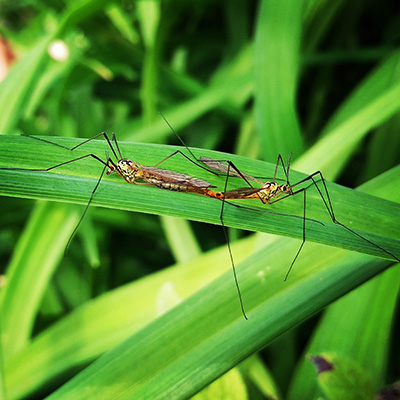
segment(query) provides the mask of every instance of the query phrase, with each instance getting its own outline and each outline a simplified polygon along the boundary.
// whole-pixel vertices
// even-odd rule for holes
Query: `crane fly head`
[[[109,163],[109,167],[106,173],[108,175],[114,172],[115,172],[122,177],[124,177],[129,176],[132,172],[133,170],[137,169],[136,165],[132,160],[128,159],[120,159],[116,164],[112,162]]]
[[[258,195],[261,200],[264,204],[267,203],[271,204],[270,203],[271,199],[276,199],[280,197],[284,194],[291,194],[292,192],[291,188],[290,186],[286,184],[280,185],[274,181],[270,181],[264,183],[261,190],[259,191]]]
[[[278,191],[282,192],[282,194],[292,194],[292,190],[291,186],[288,185],[288,184],[285,184],[278,186],[277,192]]]

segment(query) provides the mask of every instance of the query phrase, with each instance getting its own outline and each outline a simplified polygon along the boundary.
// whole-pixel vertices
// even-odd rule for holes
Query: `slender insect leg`
[[[327,188],[325,180],[323,177],[321,172],[318,171],[309,176],[312,181],[312,185],[316,187],[318,192],[320,196],[323,200],[329,214],[331,218],[332,222],[342,227],[348,231],[371,245],[379,249],[388,255],[392,257],[398,262],[400,262],[400,259],[393,254],[382,247],[363,236],[358,233],[337,220],[335,215],[333,209],[331,201]],[[315,175],[319,175],[323,185],[325,193],[327,197],[327,202],[325,199],[314,178]]]
[[[221,174],[211,170],[209,166],[203,161],[207,159],[203,157],[198,158],[191,150],[186,144],[180,136],[170,124],[160,111],[159,115],[163,118],[165,122],[181,143],[187,150],[193,158],[193,160],[180,151],[179,150],[175,152],[158,163],[154,165],[155,167],[159,165],[176,154],[179,153],[191,162],[197,166],[217,176],[221,176]],[[250,180],[254,180],[260,183],[262,183],[258,180],[253,178],[246,174],[244,174],[234,165],[232,161],[228,160],[213,160],[220,164],[224,162],[228,163],[228,169],[230,168],[236,172],[237,176],[243,179],[249,186],[249,187],[253,187],[249,181]],[[289,167],[290,163],[291,155],[289,156],[288,161],[288,168],[286,169],[281,155],[279,154],[274,176],[274,181],[277,172],[279,160],[280,160],[286,177],[287,183],[289,186]],[[225,176],[224,170],[219,170],[217,167],[216,170],[223,173],[222,176]],[[206,165],[206,167],[203,166]]]
[[[91,157],[103,164],[105,166],[109,166],[109,164],[105,162],[97,156],[91,153],[92,154],[88,154],[81,157],[75,158],[75,159],[64,162],[48,168],[46,169],[40,170],[46,172],[52,170],[61,166],[65,165],[84,159],[88,157]],[[39,170],[33,170],[36,171],[41,171]],[[110,160],[109,160],[110,162],[112,161]]]
[[[295,263],[303,248],[306,241],[306,220],[310,220],[315,222],[319,222],[320,224],[325,225],[319,221],[306,218],[306,191],[309,186],[293,192],[291,188],[296,186],[300,183],[296,183],[290,187],[290,193],[284,196],[278,198],[273,201],[270,201],[269,204],[272,204],[290,197],[294,196],[298,194],[303,193],[303,216],[298,218],[302,218],[303,222],[302,229],[302,242],[289,268],[285,276],[284,281],[286,281]],[[289,169],[287,171],[289,174]],[[301,183],[305,181],[300,181]],[[325,200],[323,199],[325,204]],[[287,177],[288,179],[288,174]]]
[[[17,170],[41,172],[47,172],[54,169],[64,165],[84,159],[88,157],[91,157],[102,163],[104,166],[101,174],[92,192],[88,202],[82,215],[79,221],[71,235],[68,241],[64,252],[64,256],[66,256],[67,251],[71,242],[81,223],[83,219],[86,214],[89,207],[97,190],[106,169],[111,165],[115,165],[113,161],[109,158],[106,163],[94,154],[87,154],[87,155],[70,160],[56,165],[45,169],[35,169],[13,168],[6,168],[9,170]]]
[[[163,118],[165,122],[181,143],[186,149],[193,158],[193,160],[189,157],[180,151],[179,150],[170,155],[160,162],[153,166],[157,166],[163,162],[170,158],[176,154],[179,153],[191,162],[196,165],[205,170],[214,174],[214,175],[221,176],[220,174],[208,168],[206,164],[202,161],[202,157],[198,158],[191,150],[186,144],[180,136],[170,124],[160,111],[159,115]],[[226,162],[231,165],[231,167],[235,170],[237,174],[241,177],[248,183],[251,188],[252,186],[240,171],[236,167],[231,161],[227,160],[218,160],[218,162]],[[227,175],[224,172],[222,175],[225,176]],[[226,186],[225,189],[226,191]]]
[[[305,243],[306,239],[306,189],[302,190],[303,194],[303,221],[302,238],[302,242],[290,266],[285,276],[284,281],[286,281],[293,267]],[[302,191],[299,191],[295,193],[299,193]]]
[[[199,161],[206,165],[207,167],[225,174],[227,173],[228,164],[230,164],[231,168],[229,175],[235,177],[243,179],[251,188],[252,186],[249,181],[253,181],[263,185],[266,178],[257,178],[250,175],[244,173],[238,169],[232,161],[228,160],[215,160],[211,158],[207,157],[200,157]],[[290,186],[289,175],[291,155],[289,155],[287,162],[287,169],[281,156],[282,155],[278,155],[277,161],[275,165],[275,170],[273,180],[275,182],[278,169],[280,163],[282,166],[282,168],[285,175],[287,185]]]
[[[103,177],[105,172],[108,167],[108,164],[106,163],[102,170],[102,172],[92,192],[88,202],[86,205],[83,213],[72,233],[68,241],[64,251],[64,257],[66,257],[67,251],[72,240],[75,235],[85,216],[94,197],[95,193],[97,190]]]
[[[291,186],[290,188],[293,188],[299,185],[308,181],[313,182],[305,188],[293,192],[285,196],[283,196],[271,202],[271,204],[302,192],[307,190],[310,187],[314,185],[318,193],[324,204],[330,218],[333,223],[342,227],[352,234],[385,253],[400,263],[400,259],[393,254],[382,247],[356,232],[339,221],[337,219],[334,213],[332,204],[325,180],[321,172],[317,171],[312,174]],[[326,200],[314,177],[319,176],[324,188]]]
[[[196,158],[193,153],[189,150],[191,154],[194,158],[196,161],[193,160],[182,152],[183,151],[178,150],[166,157],[162,160],[153,166],[153,167],[157,167],[158,166],[169,159],[178,154],[182,155],[182,156],[195,165],[201,168],[206,171],[211,173],[217,176],[220,176],[220,174],[205,167],[204,165],[200,164],[201,161]]]
[[[102,132],[90,138],[85,140],[77,145],[71,148],[70,148],[48,140],[28,135],[21,135],[23,136],[43,142],[54,145],[61,148],[71,151],[73,151],[78,148],[93,140],[97,139],[98,137],[103,136],[108,144],[117,160],[119,158],[118,157],[112,145],[110,140],[105,132]]]
[[[186,149],[192,157],[194,159],[192,159],[183,153],[179,150],[175,152],[158,163],[153,166],[155,167],[159,165],[176,154],[179,153],[183,156],[188,160],[197,166],[217,176],[221,176],[222,175],[218,173],[204,166],[204,164],[201,159],[202,157],[198,158],[186,144],[180,136],[170,124],[160,111],[159,114],[163,119],[167,125]],[[237,172],[241,175],[240,171],[235,167],[233,167]],[[223,174],[224,177],[226,175],[224,174]]]
[[[228,160],[216,160],[209,158],[204,157],[200,157],[199,161],[206,165],[207,167],[212,168],[208,165],[214,164],[213,169],[222,172],[224,176],[231,176],[240,178],[247,183],[249,187],[253,187],[249,180],[252,180],[258,183],[262,184],[263,183],[259,180],[241,172],[232,161]],[[226,163],[227,165],[223,164]]]
[[[41,169],[37,169],[17,168],[8,167],[6,168],[0,168],[1,169],[11,170],[18,171],[24,171],[43,172],[47,172],[62,166],[90,157],[91,157],[102,163],[103,165],[108,166],[110,166],[102,160],[100,158],[93,154],[88,154],[83,156],[82,156],[53,166],[48,168]],[[109,163],[114,165],[114,164],[111,159],[110,161],[109,159]]]
[[[64,251],[64,256],[65,258],[70,244],[85,216],[91,203],[98,188],[106,170],[108,168],[112,165],[116,168],[115,164],[109,157],[106,162],[94,154],[91,153],[62,163],[61,163],[45,169],[33,169],[29,171],[40,171],[47,172],[56,168],[78,161],[86,158],[91,157],[98,161],[104,165],[102,172],[92,192],[88,202],[81,217],[78,222],[71,235],[68,241]],[[86,143],[97,138],[97,137],[102,136],[105,138],[114,155],[117,157],[114,149],[110,141],[105,132],[103,132],[83,142],[72,148],[69,148],[47,140],[29,136],[28,137],[63,148],[67,150],[72,151]],[[118,145],[117,148],[119,150]]]
[[[238,293],[239,301],[242,313],[245,319],[248,320],[248,318],[245,312],[243,301],[239,284],[237,276],[236,271],[234,260],[230,244],[229,236],[225,225],[223,219],[223,215],[225,203],[225,199],[224,197],[221,199],[222,203],[220,214],[220,218],[221,224],[224,234],[228,249],[231,262],[232,269],[236,288]],[[229,173],[226,176],[225,186],[224,188],[224,192],[226,192],[228,183]],[[228,173],[229,171],[229,165],[228,167]]]
[[[292,153],[290,153],[287,160],[287,166],[286,168],[282,157],[281,154],[278,154],[278,158],[276,164],[275,172],[274,174],[273,181],[275,181],[279,165],[279,163],[281,164],[284,172],[287,184],[290,186],[289,178],[290,164]]]

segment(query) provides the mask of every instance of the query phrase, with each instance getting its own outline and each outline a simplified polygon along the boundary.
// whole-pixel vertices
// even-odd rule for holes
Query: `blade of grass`
[[[42,72],[43,65],[46,57],[48,57],[47,52],[47,48],[52,37],[47,37],[41,41],[30,51],[15,65],[11,69],[7,76],[0,84],[0,107],[2,115],[0,121],[0,132],[3,134],[11,134],[26,105],[30,98],[30,94],[33,90],[35,84]]]
[[[400,272],[399,268],[394,268],[368,282],[336,302],[328,308],[305,352],[309,354],[317,354],[327,351],[331,351],[348,356],[359,361],[372,376],[378,387],[382,387],[384,382],[383,375],[387,365],[387,360],[390,342],[389,338],[393,321],[396,317],[395,308],[398,296],[398,286],[400,278]],[[288,399],[305,399],[314,398],[320,391],[315,376],[315,369],[308,360],[303,359],[294,376]],[[385,191],[381,193],[382,198],[392,198],[399,202],[397,190],[390,187],[393,176],[393,170],[379,176],[378,180],[372,180],[363,185],[359,189],[366,192],[374,191],[376,187],[385,187]]]
[[[249,376],[253,383],[265,397],[269,400],[277,400],[281,399],[277,386],[271,373],[267,368],[259,355],[253,355],[243,362],[240,366],[240,368],[245,370],[247,376]]]
[[[257,89],[255,96],[255,117],[264,159],[271,161],[275,159],[277,154],[288,154],[292,151],[296,154],[302,154],[304,146],[296,110],[296,89],[298,76],[301,34],[304,2],[299,0],[286,0],[284,1],[271,1],[261,2],[257,22],[254,53],[255,75],[255,85]]]
[[[79,22],[86,17],[92,15],[94,11],[98,11],[102,10],[101,5],[106,2],[103,0],[82,0],[73,4],[60,18],[60,24],[58,28],[38,42],[17,64],[13,66],[4,80],[0,85],[0,108],[2,111],[2,117],[0,121],[0,132],[3,134],[11,134],[17,122],[25,112],[25,106],[30,101],[31,96],[34,92],[34,88],[39,79],[43,74],[45,62],[49,62],[50,58],[47,52],[48,45],[56,37],[62,36],[66,29],[71,27]]]
[[[307,348],[306,354],[318,354],[329,351],[348,356],[358,361],[371,376],[376,387],[382,387],[384,383],[383,376],[387,366],[388,354],[390,342],[390,327],[393,322],[395,307],[398,295],[398,288],[400,281],[400,270],[393,268],[378,276],[347,295],[329,307],[314,334],[312,341]],[[315,367],[305,358],[301,364],[291,388],[289,399],[306,400],[322,394],[315,378]]]
[[[287,284],[282,283],[282,270],[273,268],[278,264],[282,267],[281,261],[267,267],[266,279],[260,279],[260,271],[266,271],[265,259],[271,256],[275,260],[282,257],[282,251],[291,251],[294,247],[281,245],[258,254],[243,266],[239,277],[249,312],[249,321],[244,321],[237,307],[235,294],[230,282],[229,287],[225,276],[219,279],[146,327],[105,355],[52,395],[48,399],[85,398],[98,396],[128,398],[163,398],[167,395],[177,398],[187,398],[291,327],[297,324],[358,284],[363,280],[374,275],[389,265],[384,261],[372,260],[369,256],[354,254],[350,256],[343,251],[324,248],[325,259],[320,252],[320,259],[313,264],[316,254],[307,252],[307,264],[313,266],[308,269],[304,262],[299,263],[298,270],[303,269]]]
[[[347,108],[337,117],[338,123],[333,124],[333,127],[308,151],[295,163],[295,168],[299,168],[303,171],[313,172],[317,167],[326,170],[326,176],[330,179],[336,176],[343,164],[340,160],[348,158],[344,155],[349,154],[371,129],[378,126],[391,117],[400,110],[400,84],[393,84],[388,87],[384,86],[378,95],[369,98],[370,90],[369,85],[364,86],[365,90],[360,90],[359,96],[355,96],[357,100],[356,103],[350,102],[352,112]],[[367,102],[363,96],[367,94]],[[337,165],[337,167],[329,167],[329,165]]]
[[[198,221],[220,224],[219,218],[221,203],[214,199],[162,190],[152,187],[135,186],[129,185],[117,177],[106,177],[93,200],[92,205],[181,217]],[[0,170],[0,194],[4,195],[61,201],[83,204],[87,204],[90,195],[99,177],[102,167],[96,160],[83,160],[82,162],[70,164],[55,173]],[[389,202],[333,184],[327,184],[336,215],[340,221],[376,243],[383,245],[387,251],[398,254],[400,222],[392,216],[399,214],[399,205]],[[315,190],[308,190],[307,195],[307,217],[317,219],[323,222],[325,226],[307,221],[307,240],[350,249],[384,257],[390,257],[374,246],[330,222],[325,208]],[[0,165],[24,168],[41,168],[71,159],[71,152],[25,137],[1,137]],[[224,223],[228,226],[244,229],[279,234],[298,238],[302,238],[302,220],[285,216],[267,214],[226,206],[224,213]],[[149,164],[153,165],[171,153],[176,147],[121,143],[123,154],[145,154]],[[224,179],[208,174],[180,157],[165,163],[165,167],[184,172],[207,179],[216,186],[223,187]],[[244,205],[275,212],[292,214],[302,216],[303,202],[301,198],[292,198],[267,208],[256,201]],[[240,168],[258,176],[262,173],[272,176],[274,169],[273,165],[228,155]],[[94,152],[101,155],[105,148],[105,142],[98,141],[87,144],[85,152]],[[50,138],[55,141],[71,147],[80,140],[71,138]],[[200,154],[226,160],[227,155],[202,150]],[[305,176],[291,170],[292,180],[297,181]],[[75,156],[86,154],[81,152]]]
[[[129,348],[135,356],[135,363],[139,360],[140,368],[138,376],[121,379],[107,376],[114,385],[111,389],[125,397],[128,393],[141,396],[161,397],[167,390],[179,398],[186,398],[202,386],[202,380],[213,379],[231,366],[242,358],[241,351],[253,351],[260,348],[261,344],[258,340],[270,341],[282,332],[323,307],[329,302],[376,274],[389,264],[357,254],[310,245],[287,283],[282,283],[282,271],[278,271],[290,260],[283,260],[289,249],[295,248],[285,240],[279,240],[280,244],[269,248],[247,260],[240,270],[239,276],[247,305],[254,313],[250,312],[249,322],[231,320],[222,322],[234,298],[225,286],[226,282],[221,278],[190,299],[175,310],[156,321],[116,349],[113,357],[111,353],[101,359],[51,398],[66,398],[79,392],[85,388],[96,387],[98,374],[107,374],[109,360],[111,368],[118,368],[122,364],[126,370],[132,371],[132,367],[125,365],[123,359],[132,361]],[[161,356],[166,362],[165,367],[158,373],[156,365],[144,355],[143,360],[138,348],[145,349],[146,345],[141,340],[150,341],[155,348],[160,348],[156,343],[169,343],[168,348],[157,354],[157,363]],[[385,188],[391,191],[392,181],[385,176],[386,186],[381,182],[375,181],[374,190],[386,195]],[[201,364],[204,375],[191,377],[187,361],[196,372]],[[167,333],[178,325],[178,333]],[[196,309],[201,314],[194,320],[190,320],[196,313]],[[192,336],[191,327],[195,327],[196,337]],[[229,325],[228,329],[223,329],[220,323]],[[184,314],[184,309],[189,309],[191,314]],[[178,337],[179,343],[175,343],[173,337]],[[148,361],[147,366],[143,365],[142,360]],[[223,295],[218,297],[219,289]],[[167,323],[168,316],[173,319]],[[210,339],[205,342],[205,336]]]
[[[251,71],[247,62],[244,69],[239,71],[234,80],[222,81],[219,80],[202,91],[196,96],[170,109],[163,111],[163,113],[168,120],[173,122],[174,129],[178,130],[211,110],[224,104],[231,98],[244,97],[243,93],[247,93],[251,92],[253,85]],[[161,118],[150,125],[142,127],[139,120],[131,124],[126,124],[123,128],[126,133],[124,137],[134,141],[145,142],[149,142],[159,140],[170,136],[171,130]]]
[[[167,240],[176,260],[179,262],[184,262],[197,257],[201,254],[201,250],[188,221],[180,218],[175,218],[167,216],[162,216],[161,221],[162,225],[167,238]]]
[[[239,370],[234,368],[229,371],[218,379],[205,388],[199,393],[192,397],[193,400],[206,400],[220,398],[224,398],[234,400],[245,400],[249,399],[247,387],[244,379],[240,373]]]
[[[62,257],[66,244],[77,222],[77,215],[70,205],[51,203],[39,203],[19,241],[7,271],[7,282],[1,293],[1,316],[3,353],[6,358],[11,356],[26,346],[32,331],[35,317],[45,289],[59,261]]]
[[[166,282],[172,284],[180,298],[185,299],[201,288],[227,271],[229,275],[228,281],[232,284],[229,257],[224,247],[194,260],[161,271],[112,291],[83,305],[33,339],[31,345],[27,346],[7,363],[7,387],[10,398],[19,398],[24,397],[50,382],[63,382],[69,371],[75,371],[115,346],[156,318],[158,311],[156,306],[161,288]],[[253,248],[254,238],[247,239],[231,246],[237,255],[237,262],[249,255]]]

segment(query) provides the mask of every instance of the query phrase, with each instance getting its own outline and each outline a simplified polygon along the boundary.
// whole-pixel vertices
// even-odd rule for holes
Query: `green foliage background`
[[[326,178],[356,190],[328,183],[337,219],[400,257],[400,154],[399,115],[400,103],[398,11],[392,3],[282,0],[210,2],[158,1],[114,2],[77,0],[65,3],[46,1],[0,2],[0,32],[18,59],[0,85],[0,166],[1,222],[0,226],[1,288],[1,362],[0,397],[6,399],[28,398],[81,399],[231,398],[312,399],[322,396],[314,368],[304,354],[339,353],[358,361],[377,389],[395,380],[399,375],[398,330],[396,307],[400,273],[386,253],[332,224],[315,190],[307,191],[307,216],[324,222],[324,226],[307,221],[308,240],[287,282],[282,281],[301,242],[301,220],[226,206],[226,226],[260,232],[245,236],[233,229],[230,234],[248,321],[241,316],[224,238],[219,223],[220,202],[198,196],[164,191],[151,187],[129,185],[112,175],[102,182],[89,211],[64,256],[64,250],[102,170],[96,161],[87,159],[50,172],[13,171],[6,168],[45,168],[75,157],[72,152],[18,135],[49,136],[52,141],[71,146],[102,131],[116,132],[124,156],[151,166],[175,151],[176,138],[158,114],[160,110],[197,155],[232,159],[243,171],[271,179],[277,155],[294,152],[292,182],[320,169]],[[200,177],[223,189],[224,182],[175,155],[164,167]],[[302,216],[302,198],[276,203],[272,211]],[[49,56],[48,47],[59,39],[69,48],[69,57],[60,63]],[[91,152],[105,158],[106,144],[99,140],[81,148],[76,157]],[[266,210],[255,201],[250,207]]]

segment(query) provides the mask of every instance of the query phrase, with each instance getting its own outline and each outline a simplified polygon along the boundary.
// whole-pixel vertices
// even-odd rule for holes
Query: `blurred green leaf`
[[[34,320],[47,285],[58,263],[62,257],[68,240],[77,222],[77,215],[69,205],[53,203],[39,203],[16,247],[13,258],[8,268],[7,283],[1,293],[0,305],[1,309],[2,339],[4,346],[4,357],[9,358],[26,346],[32,333]]]
[[[398,201],[399,187],[397,55],[397,12],[395,5],[370,2],[318,1],[216,2],[212,8],[201,2],[120,2],[112,4],[103,0],[75,0],[71,2],[3,2],[0,7],[1,33],[6,48],[18,59],[0,88],[1,132],[87,138],[103,130],[118,132],[123,155],[152,166],[177,148],[166,146],[141,146],[121,140],[168,143],[174,140],[168,126],[156,114],[160,110],[189,145],[254,156],[294,152],[295,161],[306,144],[310,151],[293,166],[292,183],[320,168],[325,177],[353,187],[389,168],[393,169],[356,191],[327,183],[337,219],[394,254],[399,255],[399,207],[389,201]],[[240,367],[210,389],[214,395],[220,389],[226,398],[231,388],[244,397],[244,384],[249,397],[286,395],[295,363],[302,361],[303,343],[321,335],[316,312],[389,266],[393,262],[306,242],[287,283],[281,282],[301,242],[263,234],[236,241],[241,233],[232,229],[231,242],[249,322],[241,318],[227,248],[191,259],[197,248],[211,249],[224,241],[221,228],[185,222],[185,231],[170,222],[171,240],[167,244],[158,219],[151,215],[118,211],[124,209],[153,214],[183,217],[219,225],[220,202],[199,196],[165,191],[152,187],[130,186],[114,175],[102,181],[89,214],[71,244],[69,258],[40,269],[44,257],[34,250],[34,244],[61,238],[48,252],[61,251],[67,225],[50,217],[55,209],[71,210],[71,219],[77,204],[86,204],[103,167],[93,159],[87,159],[50,172],[0,170],[0,192],[8,197],[1,197],[0,252],[3,267],[12,259],[12,268],[0,271],[6,286],[2,289],[13,312],[5,326],[8,334],[21,327],[14,340],[4,337],[0,377],[0,395],[3,376],[8,398],[43,398],[68,381],[65,398],[76,390],[85,399],[93,396],[84,391],[93,383],[95,397],[126,397],[129,392],[135,398],[180,397],[186,399],[280,335],[292,330],[272,346],[253,368]],[[395,347],[385,338],[399,334],[397,326],[390,327],[395,299],[395,272],[391,283],[385,274],[379,287],[353,296],[357,306],[343,302],[322,320],[321,326],[340,327],[346,334],[335,340],[328,331],[325,343],[335,353],[342,349],[362,365],[375,332],[376,347],[366,369],[378,372],[375,378],[390,382],[400,369],[396,360],[384,358]],[[307,216],[322,221],[325,226],[307,220],[305,237],[309,240],[386,257],[385,252],[333,224],[314,187],[307,190]],[[41,168],[73,158],[75,154],[25,138],[0,138],[0,167]],[[263,214],[226,205],[224,220],[230,226],[302,238],[302,218]],[[271,180],[276,166],[226,154],[195,149],[196,155],[231,159],[244,171]],[[162,167],[201,177],[222,190],[226,182],[175,156]],[[253,208],[302,216],[303,200],[300,195],[269,207],[255,201],[239,202]],[[47,205],[42,219],[49,229],[36,224],[31,232],[24,224],[34,203],[19,197],[72,203]],[[61,64],[50,59],[43,41],[61,40],[69,46],[70,58]],[[29,265],[13,262],[20,248],[19,236],[31,238],[22,258],[37,267],[36,275]],[[76,157],[91,151],[106,159],[106,143],[96,142],[78,151]],[[191,261],[157,273],[171,262],[173,250]],[[110,352],[73,379],[77,372],[106,352]],[[244,186],[243,182],[231,179],[228,188]],[[346,323],[345,312],[351,313],[355,323]],[[380,307],[384,323],[378,331]],[[62,142],[69,145],[79,143],[79,139]],[[356,334],[361,344],[354,352]],[[384,303],[385,289],[389,300]]]
[[[384,382],[383,376],[388,359],[390,328],[393,322],[395,307],[398,294],[398,287],[400,280],[400,272],[398,267],[387,271],[342,298],[329,307],[316,330],[312,341],[306,350],[307,354],[318,354],[325,351],[334,351],[358,361],[363,367],[370,374],[375,387],[381,387]],[[304,360],[296,374],[290,393],[289,399],[303,400],[315,398],[318,391],[316,386],[315,371],[307,360]]]
[[[399,60],[400,53],[396,52],[370,75],[344,103],[341,108],[324,129],[325,134],[318,143],[305,153],[295,164],[296,168],[311,173],[318,168],[324,171],[328,179],[332,179],[340,172],[349,156],[371,129],[378,126],[400,111],[400,85],[395,77]]]
[[[35,84],[41,74],[46,56],[48,59],[47,48],[52,37],[47,37],[41,41],[30,51],[13,67],[4,80],[0,84],[0,107],[1,111],[0,126],[0,134],[11,134],[30,98],[30,92],[32,92]]]
[[[286,0],[284,1],[265,1],[260,3],[256,32],[254,53],[255,83],[257,90],[255,96],[255,116],[257,131],[260,137],[263,158],[269,161],[275,160],[276,154],[302,153],[304,145],[295,106],[295,98],[298,75],[300,48],[300,37],[303,13],[303,0]]]
[[[373,400],[375,397],[375,391],[370,378],[363,368],[352,360],[343,357],[335,354],[325,354],[316,356],[310,356],[310,360],[314,363],[318,371],[318,377],[319,383],[325,395],[331,400],[341,400],[345,398],[349,400]]]

